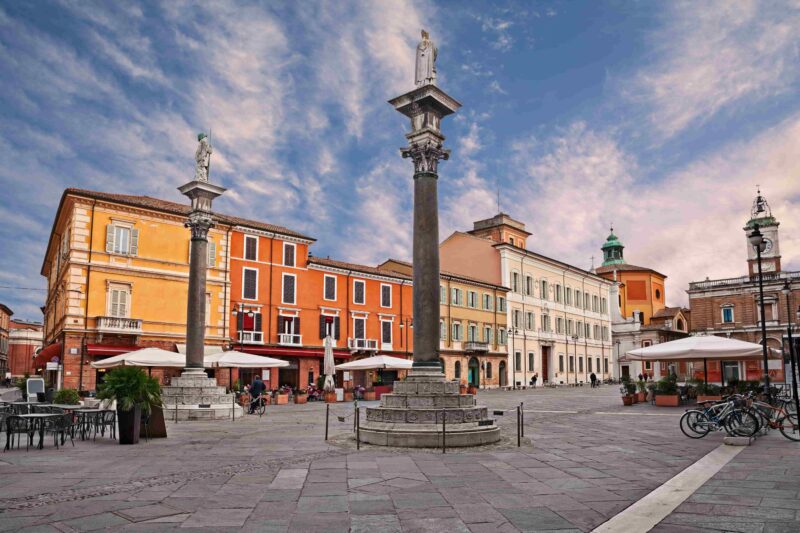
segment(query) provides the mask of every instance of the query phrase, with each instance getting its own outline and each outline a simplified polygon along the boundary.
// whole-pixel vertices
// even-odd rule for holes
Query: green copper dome
[[[625,263],[623,253],[624,245],[613,232],[613,227],[612,227],[605,243],[601,247],[604,255],[604,259],[602,266]]]

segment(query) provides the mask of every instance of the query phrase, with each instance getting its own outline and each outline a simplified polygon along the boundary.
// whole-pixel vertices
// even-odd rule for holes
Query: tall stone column
[[[472,446],[494,442],[500,439],[500,430],[488,417],[487,407],[477,406],[474,395],[459,395],[459,382],[446,380],[439,362],[439,296],[438,177],[438,161],[448,159],[450,152],[443,147],[445,138],[440,129],[441,118],[458,111],[460,104],[435,85],[436,72],[434,62],[438,52],[427,33],[422,31],[422,42],[417,46],[416,75],[417,88],[388,102],[410,119],[411,131],[406,136],[409,145],[401,150],[402,157],[412,159],[414,166],[413,282],[414,341],[413,366],[405,381],[395,382],[393,393],[381,395],[381,406],[367,408],[366,423],[362,424],[358,435],[361,441],[380,445],[418,447],[436,447],[442,445],[442,435],[446,426],[448,446]]]

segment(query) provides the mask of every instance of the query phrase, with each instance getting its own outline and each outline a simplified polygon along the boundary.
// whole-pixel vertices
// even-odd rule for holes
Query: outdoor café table
[[[11,402],[7,405],[18,406],[24,406],[24,410],[26,413],[30,411],[30,406],[31,404],[27,402]]]
[[[57,414],[52,414],[36,413],[34,414],[25,414],[19,415],[21,418],[32,419],[34,424],[35,430],[39,432],[39,437],[38,448],[43,450],[43,444],[45,425],[47,419],[62,416]]]

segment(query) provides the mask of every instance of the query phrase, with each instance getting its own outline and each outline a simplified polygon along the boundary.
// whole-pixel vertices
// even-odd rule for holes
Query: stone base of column
[[[215,378],[209,378],[203,369],[186,368],[181,376],[172,378],[171,385],[162,387],[162,401],[164,405],[164,415],[166,420],[176,420],[180,421],[225,419],[230,420],[234,416],[238,417],[242,415],[242,410],[240,406],[234,404],[234,394],[225,393],[225,387],[218,386]]]
[[[393,394],[382,394],[380,407],[366,409],[366,421],[360,425],[360,442],[379,445],[418,448],[437,448],[442,446],[443,421],[446,421],[446,447],[470,447],[497,442],[501,437],[499,428],[488,416],[487,407],[477,405],[474,395],[460,395],[458,382],[445,380],[444,374],[440,370],[422,368],[411,370],[405,381],[394,382]]]

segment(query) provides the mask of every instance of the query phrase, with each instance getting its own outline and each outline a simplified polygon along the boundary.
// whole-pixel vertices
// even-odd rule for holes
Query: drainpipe
[[[223,323],[223,335],[226,335],[230,345],[234,342],[229,330],[228,317],[231,311],[228,306],[229,305],[228,292],[228,285],[230,282],[230,255],[231,243],[230,238],[231,230],[231,226],[228,226],[226,233],[226,254],[224,275],[224,282]],[[230,385],[232,389],[232,383]]]
[[[270,237],[270,249],[269,272],[269,284],[268,305],[267,344],[271,343],[271,336],[272,328],[271,330],[272,306],[273,279],[274,247],[275,234],[273,233]],[[298,373],[299,371],[299,361],[298,363]],[[259,260],[257,256],[255,260]]]
[[[97,201],[93,199],[91,220],[90,227],[90,241],[85,285],[86,287],[86,298],[84,324],[84,332],[81,347],[81,355],[79,369],[79,380],[78,391],[83,391],[83,368],[85,363],[86,345],[86,341],[88,325],[89,298],[90,292],[90,277],[92,257],[93,247],[93,230],[95,218],[95,208]],[[63,344],[62,346],[62,355],[61,361],[64,365],[63,350]]]

